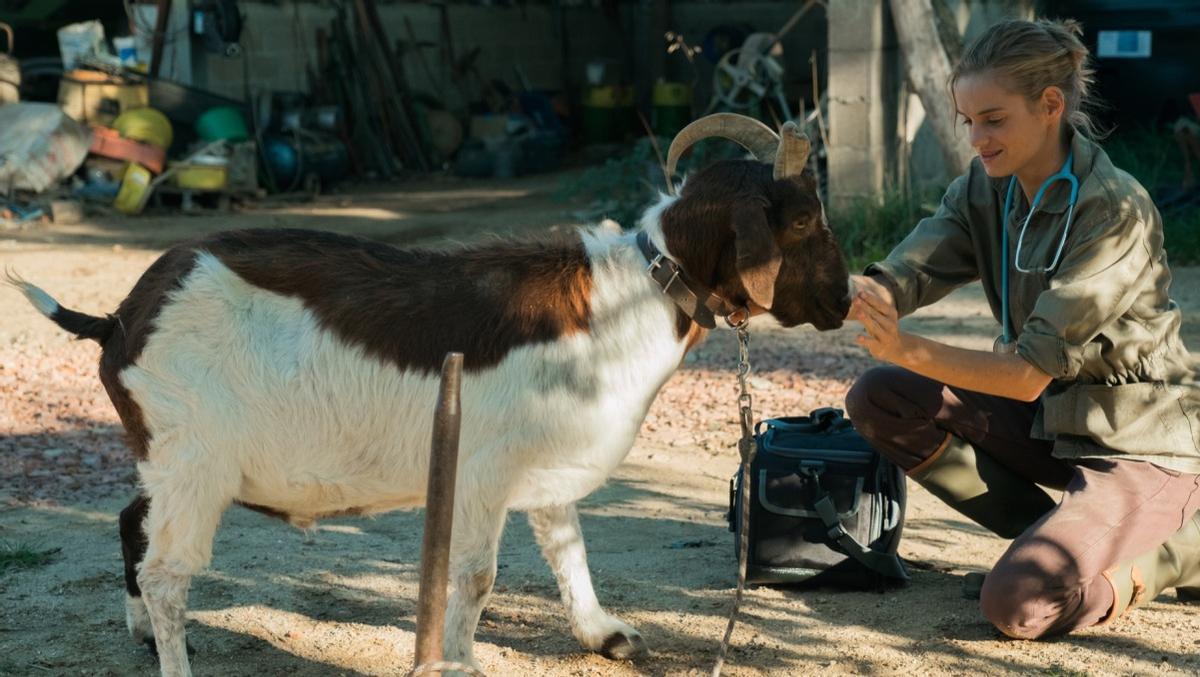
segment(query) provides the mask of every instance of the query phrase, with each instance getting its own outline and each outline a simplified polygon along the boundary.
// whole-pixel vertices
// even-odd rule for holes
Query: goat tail
[[[119,319],[112,315],[101,317],[92,316],[63,307],[45,291],[21,278],[12,269],[6,269],[5,274],[7,284],[23,294],[30,303],[43,315],[80,339],[91,339],[103,344],[119,324]]]

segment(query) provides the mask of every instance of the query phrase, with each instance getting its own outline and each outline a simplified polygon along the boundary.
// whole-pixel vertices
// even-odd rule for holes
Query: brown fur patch
[[[299,528],[309,528],[321,520],[333,519],[347,517],[357,517],[373,513],[366,507],[353,507],[342,510],[332,511],[311,516],[301,517],[267,506],[239,501],[234,501],[237,505],[272,518],[281,520]]]
[[[552,341],[568,334],[589,331],[591,271],[579,237],[496,243],[454,251],[404,250],[358,238],[314,231],[277,229],[225,232],[171,248],[146,271],[116,312],[121,324],[105,344],[100,363],[100,377],[127,432],[128,442],[136,458],[146,459],[150,436],[140,410],[120,381],[118,375],[138,358],[154,328],[154,321],[164,303],[195,265],[197,251],[208,251],[248,282],[273,292],[299,298],[318,316],[323,326],[349,343],[361,346],[370,354],[403,368],[437,373],[447,351],[464,352],[464,369],[477,370],[497,365],[514,347]]]
[[[121,539],[125,581],[128,594],[134,597],[141,597],[141,592],[137,579],[137,570],[145,555],[148,545],[148,540],[143,526],[149,507],[149,499],[139,493],[119,515],[119,531]]]
[[[694,347],[703,341],[709,331],[691,322],[690,330],[685,334],[686,340],[685,351],[684,349],[685,356]]]
[[[581,240],[577,237],[514,242],[504,241],[451,251],[407,250],[344,235],[300,230],[253,230],[223,233],[190,245],[191,249],[208,251],[249,283],[276,293],[299,298],[316,314],[323,326],[349,343],[363,347],[369,354],[403,368],[438,373],[447,351],[462,351],[466,371],[496,366],[515,347],[546,342],[589,329],[591,271]]]
[[[136,459],[143,460],[147,457],[150,434],[145,424],[140,408],[120,382],[119,374],[137,360],[153,330],[154,320],[170,292],[178,289],[182,279],[193,267],[195,260],[194,252],[177,248],[169,251],[157,260],[142,276],[115,313],[120,323],[103,345],[99,371],[100,378],[125,428],[127,442]]]

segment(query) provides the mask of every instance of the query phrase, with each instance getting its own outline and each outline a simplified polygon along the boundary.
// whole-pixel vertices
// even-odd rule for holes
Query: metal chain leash
[[[749,540],[748,531],[750,509],[747,493],[750,482],[750,465],[755,452],[753,432],[753,401],[746,382],[750,373],[748,317],[736,324],[730,323],[737,336],[739,354],[737,372],[740,391],[738,398],[738,414],[741,431],[738,447],[740,458],[738,500],[740,504],[739,533],[738,573],[735,597],[726,628],[712,672],[712,677],[719,677],[724,663],[744,592],[747,568]]]

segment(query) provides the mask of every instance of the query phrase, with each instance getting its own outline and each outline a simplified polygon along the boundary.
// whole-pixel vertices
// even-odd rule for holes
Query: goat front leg
[[[646,645],[640,634],[631,626],[605,612],[600,605],[595,595],[587,563],[586,552],[575,503],[563,506],[553,506],[529,511],[529,522],[545,557],[557,580],[563,602],[566,608],[573,633],[585,648],[615,659],[630,659],[646,653]]]
[[[449,566],[450,593],[448,598],[444,630],[443,653],[445,659],[477,667],[473,653],[474,637],[481,613],[492,591],[497,571],[497,558],[499,539],[508,513],[502,503],[494,504],[474,498],[462,499],[456,500]]]

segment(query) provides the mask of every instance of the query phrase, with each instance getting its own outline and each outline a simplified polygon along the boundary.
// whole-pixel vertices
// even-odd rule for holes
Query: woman
[[[1010,637],[1039,638],[1107,622],[1169,587],[1200,593],[1200,392],[1195,366],[1180,338],[1181,313],[1167,293],[1170,280],[1159,213],[1141,184],[1116,167],[1091,139],[1091,124],[1083,109],[1092,80],[1078,23],[1007,21],[991,28],[968,48],[951,79],[952,95],[978,157],[950,186],[936,214],[922,221],[892,253],[853,280],[858,290],[848,317],[862,322],[866,333],[857,339],[874,357],[892,364],[867,371],[848,393],[846,407],[862,434],[920,484],[961,513],[1013,543],[982,582],[981,607],[987,618]],[[979,278],[993,312],[1005,329],[992,352],[956,348],[898,329],[897,319]],[[1066,491],[1057,506],[1042,486]]]

